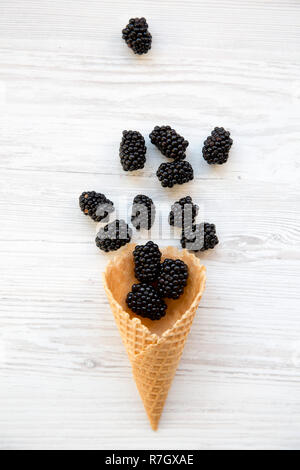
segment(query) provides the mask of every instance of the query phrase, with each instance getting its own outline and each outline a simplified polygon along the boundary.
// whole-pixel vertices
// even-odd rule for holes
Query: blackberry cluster
[[[143,245],[137,245],[134,250],[133,253],[135,269],[135,275],[137,279],[141,282],[148,282],[150,283],[155,281],[159,275],[160,269],[161,253],[157,244],[150,241]]]
[[[97,247],[106,252],[118,250],[120,248],[130,242],[132,235],[132,230],[125,221],[121,219],[119,221],[118,219],[102,227],[97,235],[95,242],[96,242]]]
[[[190,143],[181,136],[173,129],[169,126],[156,126],[149,136],[152,144],[154,144],[161,152],[165,156],[169,158],[178,159],[182,160],[186,158],[185,151],[189,144]]]
[[[154,222],[155,218],[155,212],[156,214],[155,206],[151,198],[145,195],[138,195],[134,198],[133,202],[131,220],[133,226],[138,230],[142,229],[150,230]]]
[[[152,37],[148,29],[148,25],[145,18],[131,18],[126,28],[122,32],[122,36],[129,48],[131,48],[135,54],[141,55],[147,53],[151,49]]]
[[[177,299],[181,296],[187,283],[188,273],[188,268],[186,264],[181,260],[165,259],[161,265],[160,270],[160,274],[157,281],[157,290],[160,297],[164,297],[168,298]]]
[[[233,141],[230,137],[230,132],[225,130],[223,127],[215,127],[210,136],[208,136],[204,143],[202,151],[204,159],[210,164],[221,164],[225,163],[228,159],[229,155],[229,151],[232,145]]]
[[[200,251],[204,251],[209,249],[213,249],[219,242],[218,238],[216,234],[216,228],[214,224],[204,223],[200,223],[202,224],[197,224],[182,231],[181,243],[182,247],[190,250],[195,252]]]
[[[193,169],[189,162],[180,160],[175,160],[174,162],[168,163],[162,163],[159,167],[156,174],[161,183],[162,186],[172,188],[176,184],[180,184],[180,185],[192,180],[194,179]]]
[[[124,130],[119,152],[121,163],[124,171],[132,171],[144,168],[146,160],[146,149],[144,137],[137,131],[131,131]]]
[[[165,315],[167,306],[164,302],[160,303],[158,299],[168,298],[177,299],[181,296],[187,283],[188,273],[188,268],[184,262],[180,260],[166,259],[161,264],[161,253],[157,244],[150,241],[143,245],[137,245],[133,252],[135,271],[135,276],[141,284],[134,284],[131,291],[127,296],[126,302],[133,312],[143,317],[147,317],[153,320],[157,320]]]
[[[108,221],[108,217],[110,213],[114,211],[114,206],[113,202],[107,199],[105,195],[101,193],[96,193],[94,190],[89,192],[84,192],[80,195],[79,199],[79,203],[81,211],[86,215],[93,219],[93,220],[97,222],[104,221]]]
[[[195,203],[194,205],[191,196],[187,196],[182,198],[177,201],[171,206],[171,210],[169,214],[169,223],[171,226],[175,226],[183,228],[187,225],[192,225],[195,221],[195,217],[197,216],[199,208]]]
[[[150,285],[143,283],[138,284],[133,284],[132,289],[128,294],[126,298],[126,302],[128,306],[133,312],[142,317],[150,318],[152,320],[158,320],[164,316],[165,316],[167,307],[166,303],[159,296],[156,290]]]

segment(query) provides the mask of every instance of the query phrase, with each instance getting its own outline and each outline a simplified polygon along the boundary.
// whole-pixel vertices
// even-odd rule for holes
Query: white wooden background
[[[300,448],[300,188],[300,102],[300,5],[298,0],[159,0],[0,0],[0,188],[1,219],[0,394],[0,449],[88,449],[165,448],[234,449]],[[153,196],[155,201],[173,202],[179,196],[191,194],[204,210],[206,220],[217,224],[220,246],[202,257],[208,271],[207,289],[166,404],[158,433],[151,431],[131,375],[130,367],[103,291],[101,277],[108,257],[97,250],[94,243],[95,225],[78,210],[78,196],[83,190],[100,190],[116,201],[120,194],[132,199],[139,191]],[[173,190],[162,190],[154,174],[163,158],[148,141],[148,163],[139,176],[122,173],[117,155],[122,129],[139,129],[146,137],[156,124],[171,124],[190,141],[188,157],[195,169],[195,182]],[[234,142],[229,163],[217,168],[209,167],[201,157],[202,142],[216,124],[230,128]],[[153,49],[146,57],[135,57],[120,38],[121,31],[131,16],[146,16],[153,36]]]

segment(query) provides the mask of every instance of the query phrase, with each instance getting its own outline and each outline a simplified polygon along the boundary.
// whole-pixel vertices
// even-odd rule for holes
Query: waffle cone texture
[[[104,287],[117,325],[132,366],[133,375],[152,428],[156,431],[167,395],[179,362],[198,306],[205,287],[206,276],[204,267],[195,255],[191,254],[186,250],[179,250],[174,247],[167,247],[162,249],[162,260],[166,258],[180,259],[188,265],[189,271],[188,282],[183,295],[177,300],[165,299],[168,307],[166,316],[157,321],[137,317],[131,312],[126,303],[126,295],[131,289],[132,284],[137,283],[134,273],[133,255],[134,245],[130,244],[108,264],[104,276]]]

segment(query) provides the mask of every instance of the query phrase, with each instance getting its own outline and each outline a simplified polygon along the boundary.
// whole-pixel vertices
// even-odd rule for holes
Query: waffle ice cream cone
[[[189,271],[188,283],[182,296],[177,300],[165,299],[168,307],[166,316],[157,321],[138,317],[131,312],[126,303],[126,297],[133,284],[138,282],[134,275],[133,254],[134,247],[132,243],[109,263],[104,274],[104,287],[117,325],[132,366],[133,375],[151,425],[153,429],[157,429],[166,398],[175,373],[198,306],[205,287],[205,268],[195,256],[186,250],[179,250],[174,247],[167,247],[162,249],[162,259],[168,258],[181,259],[188,265]]]

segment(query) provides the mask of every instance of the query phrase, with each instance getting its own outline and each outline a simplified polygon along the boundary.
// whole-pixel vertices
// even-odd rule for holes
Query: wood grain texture
[[[299,28],[300,6],[298,1],[208,1],[82,0],[38,1],[2,0],[0,6],[0,242],[0,449],[96,449],[157,448],[233,449],[300,448],[300,245],[299,188],[300,102]],[[98,252],[93,241],[97,227],[78,210],[78,196],[83,190],[103,190],[112,200],[131,199],[139,192],[146,193],[163,206],[162,224],[166,222],[168,207],[178,196],[190,194],[201,207],[202,218],[216,223],[221,245],[201,257],[208,270],[208,285],[188,341],[157,434],[151,431],[132,379],[129,364],[115,326],[102,288],[101,274],[109,257]],[[195,181],[178,189],[162,190],[154,174],[163,158],[147,139],[148,162],[141,174],[129,175],[120,170],[118,148],[122,129],[138,129],[147,137],[155,124],[170,124],[189,140],[188,157],[195,170]],[[230,128],[234,142],[229,162],[219,169],[208,166],[201,157],[202,142],[216,124]],[[130,16],[147,16],[154,39],[151,53],[137,59],[120,39],[120,33]]]

